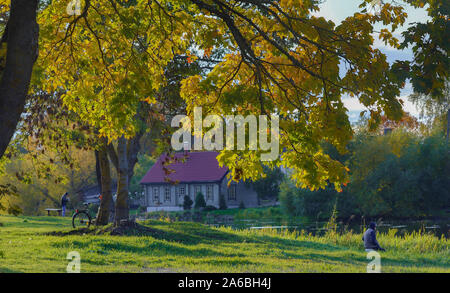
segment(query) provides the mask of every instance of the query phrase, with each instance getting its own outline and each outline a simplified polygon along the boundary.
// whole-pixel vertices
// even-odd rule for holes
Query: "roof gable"
[[[208,182],[214,182],[221,181],[228,171],[228,168],[219,166],[216,158],[218,154],[217,152],[188,152],[185,162],[175,162],[164,167],[174,171],[168,176],[164,171],[162,162],[167,158],[166,154],[161,155],[158,160],[147,173],[139,183],[144,184],[167,183],[167,179],[181,183]],[[181,159],[186,154],[182,153],[178,153],[173,156]]]

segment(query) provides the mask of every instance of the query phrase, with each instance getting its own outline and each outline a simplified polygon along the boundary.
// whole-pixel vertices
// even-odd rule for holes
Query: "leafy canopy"
[[[356,98],[370,110],[370,122],[375,128],[383,112],[393,120],[402,117],[401,103],[397,98],[401,83],[391,72],[385,55],[373,47],[374,24],[380,22],[395,29],[404,22],[406,15],[401,7],[385,3],[380,14],[372,15],[367,10],[368,0],[363,1],[360,11],[337,25],[324,18],[311,15],[318,10],[319,0],[305,0],[258,1],[252,0],[208,0],[110,1],[84,0],[81,15],[66,15],[67,0],[54,0],[39,14],[40,34],[40,57],[36,72],[39,76],[38,88],[48,92],[61,91],[64,105],[97,130],[99,135],[113,139],[133,136],[137,128],[135,116],[140,102],[157,104],[155,96],[166,83],[164,69],[175,56],[184,55],[189,62],[208,62],[209,66],[199,74],[183,79],[181,89],[182,97],[186,101],[188,114],[192,114],[193,107],[202,106],[205,112],[222,115],[233,114],[279,114],[281,121],[280,147],[283,151],[279,160],[267,163],[268,167],[282,166],[293,170],[292,176],[298,185],[307,186],[313,189],[326,186],[328,181],[335,183],[336,188],[349,179],[344,165],[328,156],[320,146],[324,140],[332,144],[341,152],[345,152],[345,144],[353,135],[341,96],[346,93]],[[223,151],[217,160],[231,168],[230,176],[234,179],[256,179],[263,173],[259,152]],[[398,41],[384,29],[378,37],[395,45]]]

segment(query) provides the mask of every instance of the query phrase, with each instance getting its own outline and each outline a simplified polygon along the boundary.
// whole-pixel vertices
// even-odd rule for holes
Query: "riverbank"
[[[26,217],[0,216],[0,260],[0,272],[65,272],[68,262],[66,258],[69,251],[79,251],[81,258],[81,272],[361,272],[365,272],[368,261],[362,246],[360,234],[347,233],[342,235],[330,233],[321,237],[281,230],[234,230],[230,228],[218,228],[196,223],[157,221],[147,221],[143,223],[157,232],[148,235],[120,236],[83,234],[79,235],[51,236],[48,232],[59,231],[63,235],[70,231],[70,218],[50,217]],[[382,272],[450,272],[450,240],[440,239],[432,235],[415,233],[400,238],[392,233],[379,235],[379,241],[388,251],[381,253]]]
[[[237,229],[258,229],[270,227],[279,229],[302,230],[315,234],[323,234],[329,219],[309,219],[305,217],[290,217],[283,213],[281,207],[277,206],[266,207],[239,209],[214,210],[210,211],[188,211],[169,212],[161,211],[134,215],[140,219],[166,220],[175,221],[188,221],[199,222],[215,226],[225,226]],[[439,237],[444,236],[450,239],[450,218],[440,219],[435,218],[431,219],[414,219],[410,218],[404,219],[385,219],[381,217],[376,217],[369,219],[353,216],[349,218],[336,218],[337,230],[343,234],[350,230],[356,233],[362,233],[366,228],[370,221],[377,221],[379,232],[389,233],[390,230],[396,229],[399,235],[408,234],[415,232],[428,233],[432,233]]]

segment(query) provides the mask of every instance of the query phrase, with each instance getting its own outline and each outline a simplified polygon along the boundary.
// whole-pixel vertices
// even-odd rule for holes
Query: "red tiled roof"
[[[161,155],[157,162],[152,167],[143,178],[140,183],[142,184],[163,183],[167,183],[167,177],[172,181],[177,181],[180,183],[203,182],[216,182],[222,180],[228,171],[228,168],[219,166],[216,158],[218,154],[217,152],[191,152],[187,154],[186,162],[175,162],[165,167],[175,172],[168,175],[164,172],[162,163],[166,157],[166,155]],[[175,158],[183,158],[184,153],[179,153],[175,154]]]

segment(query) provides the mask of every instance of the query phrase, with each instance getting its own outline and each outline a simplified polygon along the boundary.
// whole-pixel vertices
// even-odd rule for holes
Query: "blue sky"
[[[338,24],[347,17],[352,15],[356,12],[362,10],[358,7],[362,2],[362,0],[326,0],[320,7],[320,11],[316,15],[322,16]],[[412,52],[409,48],[401,51],[386,45],[375,37],[375,47],[379,48],[387,56],[387,60],[392,63],[396,60],[412,60]],[[396,30],[394,35],[401,41],[401,32],[407,28],[409,23],[418,22],[424,22],[429,19],[425,9],[416,9],[399,1],[404,7],[408,15],[408,17],[403,27]],[[356,98],[344,97],[343,100],[345,105],[349,111],[349,116],[352,123],[357,120],[360,112],[366,109],[363,105],[360,104]],[[404,110],[415,116],[418,116],[419,111],[413,104],[409,102],[407,98],[412,92],[411,84],[407,83],[405,87],[401,92],[400,97],[405,102],[404,106]],[[374,29],[378,30],[382,27],[380,26]]]

